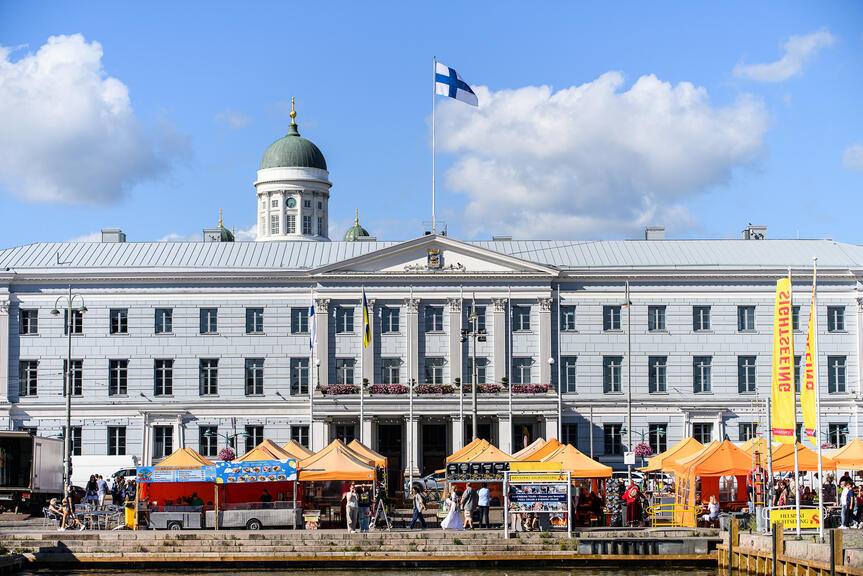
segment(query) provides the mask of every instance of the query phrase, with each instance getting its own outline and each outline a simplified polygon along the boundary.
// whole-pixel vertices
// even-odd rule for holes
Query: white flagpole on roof
[[[435,189],[435,109],[436,77],[436,56],[433,56],[433,92],[432,90],[433,102],[432,129],[432,143],[433,147],[432,170],[432,234],[436,234],[436,212]]]

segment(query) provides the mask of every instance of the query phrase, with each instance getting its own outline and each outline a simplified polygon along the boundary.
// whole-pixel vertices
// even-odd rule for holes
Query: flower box
[[[483,394],[495,394],[500,393],[503,389],[502,385],[494,383],[482,383],[477,385],[477,392]],[[472,391],[472,383],[467,383],[463,385],[464,392],[469,393]]]
[[[549,384],[512,384],[511,389],[513,394],[543,394],[548,392],[549,388]]]
[[[420,384],[415,386],[415,392],[418,394],[452,394],[455,390],[453,385],[447,384]]]
[[[338,384],[319,388],[323,395],[344,395],[359,394],[359,386],[351,384]]]
[[[373,395],[400,395],[408,393],[408,388],[406,385],[398,384],[391,384],[387,385],[381,384],[375,384],[368,387],[369,393]]]

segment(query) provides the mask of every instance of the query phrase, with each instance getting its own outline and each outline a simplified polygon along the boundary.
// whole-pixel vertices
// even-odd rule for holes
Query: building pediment
[[[429,235],[387,247],[371,253],[321,267],[310,272],[314,275],[323,274],[357,273],[374,274],[453,274],[451,273],[506,275],[511,274],[547,276],[557,276],[558,270],[442,236]]]

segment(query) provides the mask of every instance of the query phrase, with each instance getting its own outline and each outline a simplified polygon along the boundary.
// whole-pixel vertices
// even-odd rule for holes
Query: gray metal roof
[[[323,242],[278,241],[274,242],[134,242],[116,243],[82,242],[40,243],[0,250],[0,270],[25,271],[58,271],[72,268],[86,270],[151,270],[158,269],[181,270],[309,270],[394,246],[400,242]],[[465,244],[560,269],[611,268],[641,268],[738,269],[792,267],[811,267],[813,256],[817,256],[820,268],[863,270],[863,247],[826,240],[746,240],[572,241],[469,241]]]

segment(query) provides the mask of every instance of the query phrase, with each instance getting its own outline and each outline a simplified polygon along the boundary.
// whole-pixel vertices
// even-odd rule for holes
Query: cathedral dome
[[[344,235],[343,241],[349,242],[353,242],[357,241],[361,237],[369,237],[370,235],[366,229],[359,225],[358,214],[357,215],[354,226],[348,229]]]
[[[314,143],[300,136],[297,125],[292,122],[288,134],[271,144],[264,154],[260,164],[260,169],[291,167],[317,168],[323,170],[327,170],[326,161],[322,153]]]

